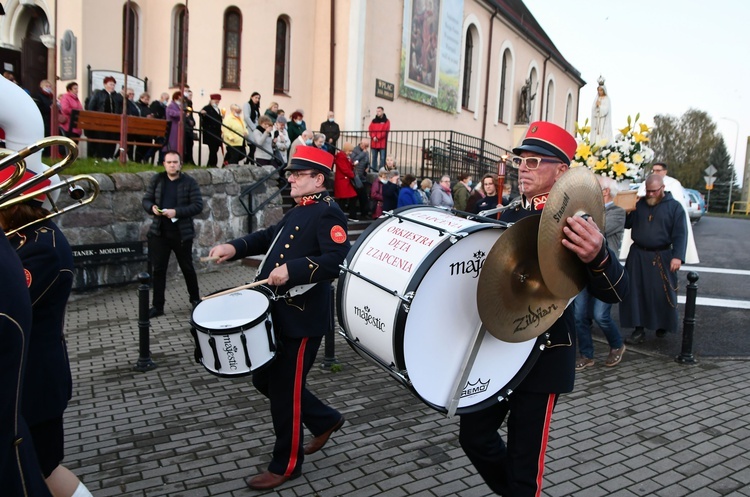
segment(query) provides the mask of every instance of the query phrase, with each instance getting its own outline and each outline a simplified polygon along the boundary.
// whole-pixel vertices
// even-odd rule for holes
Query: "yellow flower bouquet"
[[[587,166],[595,173],[610,177],[618,181],[639,179],[643,168],[648,166],[654,158],[654,152],[647,144],[649,140],[648,135],[650,130],[646,124],[638,123],[639,113],[634,120],[628,115],[627,126],[617,131],[613,144],[604,139],[600,140],[595,143],[590,143],[590,128],[587,118],[583,126],[576,125],[576,136],[578,144],[575,157],[571,163],[571,167]]]

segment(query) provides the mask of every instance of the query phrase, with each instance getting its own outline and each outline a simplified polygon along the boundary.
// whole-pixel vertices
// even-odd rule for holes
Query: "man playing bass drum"
[[[537,496],[541,494],[545,454],[552,414],[559,395],[573,390],[576,355],[574,309],[570,305],[564,313],[539,340],[545,347],[536,363],[518,387],[507,399],[477,412],[461,415],[459,438],[461,446],[489,487],[499,495],[518,497]],[[500,221],[515,222],[527,216],[540,215],[552,186],[568,169],[577,145],[573,136],[555,124],[540,121],[531,123],[521,146],[514,149],[513,163],[519,170],[519,189],[522,195],[500,217]],[[627,289],[626,275],[615,254],[607,248],[604,238],[593,221],[574,216],[567,219],[562,244],[586,264],[587,288],[592,295],[606,302],[619,302]],[[500,436],[498,430],[507,416],[507,445]]]

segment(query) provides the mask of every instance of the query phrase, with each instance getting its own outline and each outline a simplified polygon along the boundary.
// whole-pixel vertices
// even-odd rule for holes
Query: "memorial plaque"
[[[77,69],[77,40],[72,31],[66,30],[61,41],[60,48],[60,80],[71,80],[76,79]]]

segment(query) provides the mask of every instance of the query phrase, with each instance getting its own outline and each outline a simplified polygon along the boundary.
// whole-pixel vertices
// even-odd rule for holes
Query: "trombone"
[[[0,187],[0,206],[16,196],[24,194],[23,192],[55,175],[72,164],[78,158],[78,149],[75,143],[71,139],[59,136],[55,136],[42,139],[35,143],[16,152],[11,152],[0,160],[0,170],[13,164],[24,162],[23,168],[25,172],[25,158],[38,152],[44,148],[61,145],[65,147],[67,151],[66,156],[62,161],[50,167],[27,181],[17,185],[18,181],[10,183],[10,189],[3,191]],[[3,183],[2,188],[8,188]]]
[[[51,207],[48,215],[6,232],[7,237],[30,226],[91,203],[96,199],[100,192],[100,187],[96,179],[89,175],[79,175],[64,179],[59,182],[28,193],[24,193],[31,188],[55,175],[73,163],[78,155],[78,149],[75,142],[67,138],[58,136],[43,139],[30,146],[16,152],[8,153],[0,151],[0,170],[15,164],[18,168],[11,177],[0,185],[0,209],[6,209],[22,203],[41,195],[46,195]],[[47,147],[63,145],[67,151],[66,157],[60,162],[20,184],[17,184],[23,176],[26,169],[25,158]],[[49,193],[67,187],[70,198],[75,202],[62,208],[58,207],[54,199]],[[90,190],[90,196],[86,198],[86,191],[76,182],[88,182]]]

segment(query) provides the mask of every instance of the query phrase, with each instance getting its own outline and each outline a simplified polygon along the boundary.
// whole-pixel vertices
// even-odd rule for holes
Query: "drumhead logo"
[[[472,259],[465,261],[457,262],[450,264],[450,276],[471,274],[473,278],[477,278],[482,267],[486,259],[486,254],[480,250],[473,254]]]
[[[223,335],[223,351],[225,352],[230,370],[237,370],[238,368],[236,357],[236,353],[238,352],[238,348],[232,344],[231,339],[229,335]]]
[[[480,377],[473,383],[468,381],[461,395],[461,398],[469,397],[485,392],[488,388],[491,380],[487,380],[486,382],[482,382]]]
[[[365,325],[374,327],[381,332],[385,332],[385,323],[380,319],[371,314],[369,306],[365,306],[364,309],[354,306],[354,314],[365,322]]]

